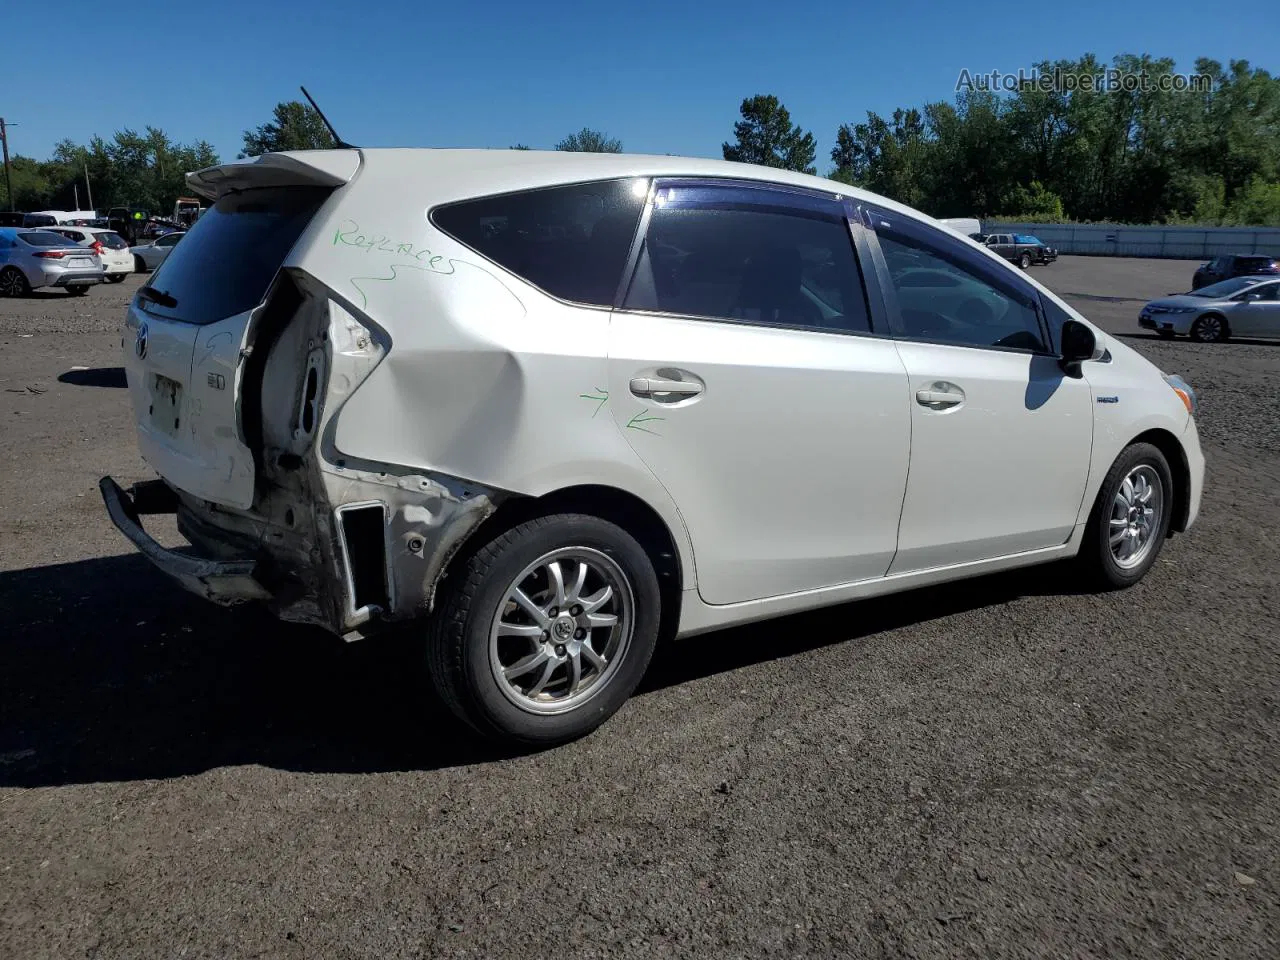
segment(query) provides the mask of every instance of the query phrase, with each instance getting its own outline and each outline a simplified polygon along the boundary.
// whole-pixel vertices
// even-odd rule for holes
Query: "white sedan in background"
[[[155,270],[160,266],[174,247],[186,233],[182,231],[177,231],[159,237],[148,243],[131,247],[129,252],[133,258],[134,269],[138,272],[146,272]]]
[[[117,283],[121,282],[133,271],[135,262],[126,240],[117,233],[108,229],[89,227],[61,225],[47,229],[73,240],[78,245],[92,248],[101,259],[105,280]]]
[[[1176,335],[1188,335],[1194,340],[1205,342],[1221,342],[1232,336],[1255,337],[1280,337],[1280,279],[1264,276],[1242,276],[1221,281],[1190,292],[1153,300],[1141,309],[1139,325],[1169,339]]]

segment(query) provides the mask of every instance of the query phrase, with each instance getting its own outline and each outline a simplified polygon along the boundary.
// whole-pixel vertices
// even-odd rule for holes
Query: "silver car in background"
[[[133,257],[136,272],[154,271],[160,266],[173,248],[181,239],[185,235],[185,231],[175,231],[156,238],[150,242],[131,247],[129,252]]]
[[[35,289],[46,287],[60,287],[75,295],[84,295],[90,286],[103,282],[104,274],[102,261],[92,248],[83,247],[66,237],[50,230],[7,228],[0,228],[0,296],[15,297],[26,295]]]
[[[1188,293],[1173,295],[1149,302],[1140,312],[1139,325],[1166,338],[1187,334],[1194,340],[1205,342],[1220,342],[1232,337],[1280,337],[1280,278],[1264,276],[1244,276],[1224,280]]]

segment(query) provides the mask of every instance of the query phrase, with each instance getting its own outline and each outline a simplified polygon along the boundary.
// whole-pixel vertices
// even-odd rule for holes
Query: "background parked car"
[[[111,282],[121,282],[133,271],[134,261],[127,242],[116,233],[108,229],[80,226],[61,225],[50,230],[71,239],[81,246],[91,247],[102,261],[105,279]]]
[[[1235,277],[1258,275],[1280,275],[1280,260],[1267,255],[1242,255],[1238,254],[1217,257],[1199,267],[1193,276],[1192,291]]]
[[[155,270],[165,259],[186,232],[174,231],[161,236],[150,242],[129,248],[129,252],[133,258],[134,268],[139,272],[145,272]]]
[[[33,228],[54,226],[58,223],[54,216],[43,213],[0,212],[0,227]]]
[[[1265,276],[1246,276],[1228,279],[1192,292],[1151,301],[1141,311],[1138,322],[1141,327],[1153,330],[1161,336],[1190,335],[1193,339],[1204,342],[1222,341],[1232,336],[1280,337],[1280,278],[1270,279]]]
[[[999,233],[986,236],[984,243],[991,250],[1007,260],[1027,269],[1034,263],[1048,263],[1057,258],[1057,252],[1030,235]]]
[[[63,235],[47,230],[0,228],[0,296],[21,296],[41,287],[60,287],[73,294],[81,295],[87,292],[88,287],[103,282],[103,267],[100,259],[92,249],[80,246]]]

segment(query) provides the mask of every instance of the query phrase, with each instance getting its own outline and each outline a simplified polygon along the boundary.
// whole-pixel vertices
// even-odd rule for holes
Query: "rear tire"
[[[558,514],[530,520],[499,535],[459,559],[442,583],[435,610],[428,622],[427,661],[434,685],[454,713],[486,737],[523,746],[550,746],[585,736],[613,715],[635,690],[650,662],[660,626],[661,600],[656,572],[643,547],[623,529],[600,518],[581,514]]]
[[[19,297],[28,295],[31,291],[30,285],[22,271],[15,267],[9,266],[0,271],[0,296],[7,297]]]
[[[114,283],[120,283],[125,280],[126,274],[120,273],[108,275],[109,282]]]
[[[67,287],[66,289],[69,295],[76,296],[83,296],[87,293],[89,288],[88,285],[78,285]]]
[[[136,273],[147,273],[147,267],[145,261],[139,256],[135,255],[134,260],[134,268]]]
[[[1175,495],[1171,471],[1164,455],[1156,446],[1138,442],[1126,448],[1112,465],[1099,490],[1077,560],[1087,580],[1100,589],[1109,590],[1127,588],[1140,581],[1157,559],[1167,536]]]
[[[1211,343],[1216,342],[1225,342],[1229,337],[1229,332],[1225,318],[1218,314],[1206,314],[1195,321],[1190,331],[1191,338],[1199,342]]]

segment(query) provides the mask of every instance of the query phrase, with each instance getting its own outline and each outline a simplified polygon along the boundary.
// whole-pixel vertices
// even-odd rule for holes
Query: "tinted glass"
[[[847,224],[841,220],[778,208],[721,205],[656,207],[652,214],[636,276],[626,296],[625,307],[692,316],[828,330],[868,332],[870,328],[864,290]]]
[[[434,225],[484,256],[554,296],[576,302],[611,307],[622,276],[645,197],[648,181],[618,180],[536,190],[450,204],[432,212]]]
[[[181,238],[183,234],[169,234],[158,238],[155,243],[156,247],[167,247],[175,245]]]
[[[17,233],[18,237],[29,245],[46,248],[53,247],[65,247],[73,245],[73,241],[58,233],[51,231],[41,231],[33,230]]]
[[[261,302],[271,281],[290,249],[329,193],[327,188],[289,187],[245,190],[223,198],[185,234],[149,281],[151,285],[177,299],[176,307],[162,307],[150,301],[142,305],[149,313],[198,324],[209,323],[250,310]]]
[[[1241,257],[1236,262],[1238,269],[1254,270],[1261,269],[1271,269],[1274,265],[1272,258],[1268,257]]]
[[[973,253],[946,236],[900,217],[890,221],[877,216],[875,220],[878,239],[896,294],[902,337],[976,347],[995,347],[1049,353],[1041,328],[1035,295],[1000,276],[992,265],[979,263]]]
[[[129,245],[119,234],[112,232],[102,232],[94,235],[94,238],[102,243],[104,247],[115,250],[126,249]]]
[[[45,214],[27,214],[24,219],[24,225],[30,227],[34,227],[53,226],[57,225],[57,220],[54,216]]]

